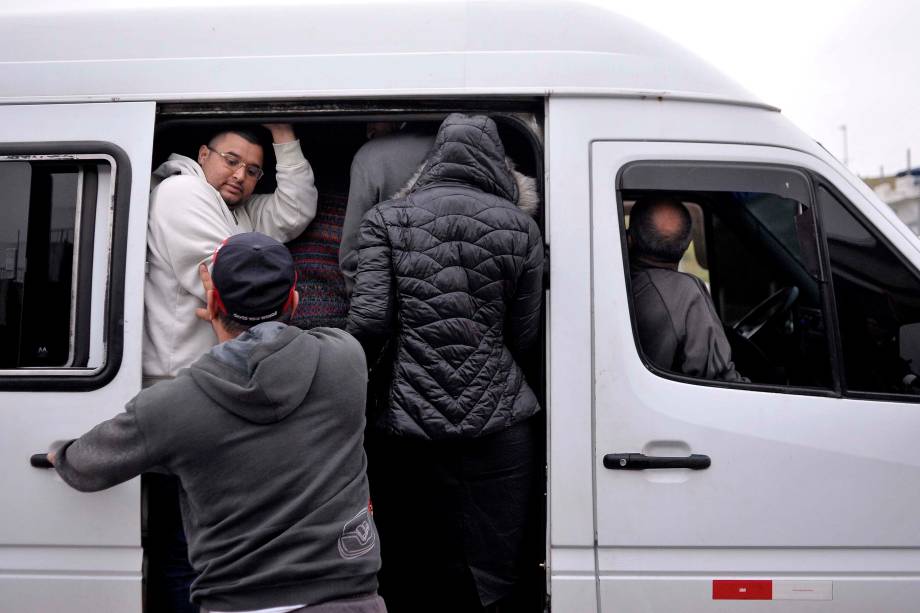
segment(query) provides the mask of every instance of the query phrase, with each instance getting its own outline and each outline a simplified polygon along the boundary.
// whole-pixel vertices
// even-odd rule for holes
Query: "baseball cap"
[[[256,232],[236,234],[226,239],[214,253],[211,277],[216,291],[217,304],[219,312],[240,323],[250,325],[278,318],[288,307],[294,296],[296,276],[291,255],[285,246],[269,236]]]

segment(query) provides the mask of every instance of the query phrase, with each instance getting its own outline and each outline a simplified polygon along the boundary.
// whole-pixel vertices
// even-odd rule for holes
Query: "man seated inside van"
[[[748,381],[736,371],[731,358],[731,348],[707,288],[699,278],[678,271],[678,265],[691,240],[692,221],[688,209],[678,200],[662,193],[640,197],[631,209],[628,234],[633,298],[640,343],[645,356],[656,366],[664,370],[707,379],[741,382]]]

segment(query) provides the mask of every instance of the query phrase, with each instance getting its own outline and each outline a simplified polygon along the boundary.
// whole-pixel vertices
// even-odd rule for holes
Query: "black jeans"
[[[143,478],[147,496],[147,534],[144,545],[147,558],[146,587],[146,604],[145,613],[197,613],[199,608],[190,602],[190,587],[197,575],[191,567],[188,557],[188,547],[184,532],[179,504],[179,483],[175,477],[158,474],[145,474]]]
[[[431,611],[462,613],[485,611],[512,598],[522,577],[528,549],[527,536],[535,536],[534,520],[539,517],[538,479],[542,471],[539,465],[533,419],[488,436],[469,440],[441,441],[410,440],[371,434],[368,438],[369,475],[375,522],[381,539],[380,591],[391,613]]]

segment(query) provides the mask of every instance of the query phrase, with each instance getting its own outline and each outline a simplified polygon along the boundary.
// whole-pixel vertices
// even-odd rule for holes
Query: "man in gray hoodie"
[[[154,173],[148,220],[143,352],[144,386],[176,376],[218,341],[209,324],[195,317],[195,309],[204,307],[206,298],[197,274],[200,263],[210,264],[212,254],[226,236],[255,230],[283,242],[299,235],[315,216],[317,199],[313,173],[290,124],[265,124],[271,133],[276,163],[277,190],[270,194],[253,193],[263,174],[263,150],[258,133],[249,128],[237,127],[219,132],[199,147],[195,159],[173,153]],[[151,593],[168,596],[173,604],[155,603],[158,610],[171,613],[189,613],[195,609],[188,607],[188,587],[193,575],[188,565],[184,540],[178,527],[178,502],[173,480],[151,477],[144,480],[148,495],[148,530],[152,534],[147,547]]]
[[[124,412],[48,455],[63,480],[81,492],[110,488],[156,466],[178,477],[191,562],[199,576],[192,585],[191,600],[207,611],[286,612],[380,613],[386,610],[376,591],[381,556],[370,508],[363,443],[366,370],[362,347],[346,332],[324,327],[306,331],[282,323],[297,307],[292,257],[282,244],[257,232],[227,238],[214,257],[212,278],[203,264],[200,269],[208,306],[199,315],[209,320],[220,343],[174,378],[146,389],[129,402]]]

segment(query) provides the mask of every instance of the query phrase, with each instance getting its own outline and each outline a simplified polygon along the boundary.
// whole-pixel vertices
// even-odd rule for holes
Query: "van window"
[[[677,269],[698,279],[709,293],[737,372],[751,383],[860,396],[920,395],[920,276],[821,179],[791,168],[676,162],[637,162],[622,171],[618,185],[625,226],[630,225],[630,212],[637,199],[653,195],[675,198],[689,210],[693,225],[691,244]],[[661,374],[706,379],[701,375],[681,371],[680,345],[675,348],[673,363],[662,364],[660,352],[650,356],[650,348],[658,339],[643,339],[642,321],[649,313],[637,313],[634,292],[636,262],[630,262],[632,313],[638,348],[649,368]],[[624,244],[628,260],[636,255]]]
[[[807,177],[795,170],[724,165],[699,165],[700,172],[683,162],[671,165],[639,163],[621,173],[619,189],[626,223],[633,204],[639,199],[665,195],[682,203],[692,218],[692,242],[678,269],[683,275],[691,275],[701,282],[695,284],[657,272],[662,284],[654,288],[663,298],[653,303],[656,309],[671,301],[667,321],[673,322],[673,328],[657,334],[675,334],[674,346],[662,353],[658,338],[650,338],[642,323],[654,314],[636,312],[635,296],[631,294],[634,326],[638,349],[652,371],[700,379],[773,385],[816,390],[834,389],[823,286],[817,266],[819,246],[814,231],[814,210]],[[731,359],[738,377],[721,376],[716,368],[705,373],[685,365],[703,360]],[[699,287],[711,297],[710,313],[693,315],[684,300],[702,301]],[[631,292],[636,284],[648,282],[636,275],[644,268],[642,262],[630,261]],[[702,338],[696,336],[704,325],[710,328]],[[628,260],[636,253],[626,246]]]
[[[817,194],[828,250],[841,343],[846,390],[856,392],[920,394],[920,388],[912,380],[920,371],[920,278],[869,226],[858,219],[828,187],[820,185]]]
[[[92,288],[93,241],[98,181],[100,168],[107,174],[110,165],[100,160],[49,159],[45,156],[17,156],[0,160],[0,189],[5,196],[0,207],[0,369],[88,367],[90,360],[90,304]]]

